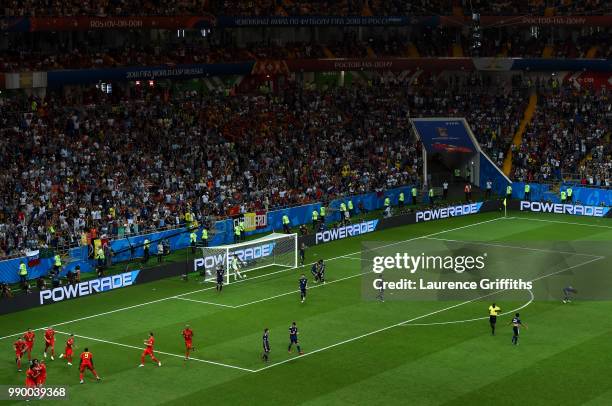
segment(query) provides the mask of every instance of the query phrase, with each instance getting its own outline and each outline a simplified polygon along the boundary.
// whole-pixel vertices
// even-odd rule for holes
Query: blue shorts
[[[290,341],[293,345],[293,343],[297,344],[298,343],[298,339],[297,335],[290,335]]]

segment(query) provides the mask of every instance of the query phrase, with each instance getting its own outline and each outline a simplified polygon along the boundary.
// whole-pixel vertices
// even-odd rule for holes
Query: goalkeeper
[[[574,295],[578,293],[578,291],[571,285],[564,288],[563,291],[564,296],[563,303],[571,303],[572,300]]]
[[[232,259],[231,265],[231,269],[234,273],[234,280],[241,279],[241,280],[246,278],[246,275],[241,275],[239,271],[240,267],[244,264],[242,261],[239,261],[238,257],[234,255]]]

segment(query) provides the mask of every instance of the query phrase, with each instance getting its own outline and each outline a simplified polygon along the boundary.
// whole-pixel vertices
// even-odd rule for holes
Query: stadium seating
[[[539,101],[534,118],[528,127],[521,144],[513,155],[513,180],[548,181],[562,177],[580,180],[584,183],[600,186],[609,186],[612,178],[612,149],[610,139],[610,130],[612,123],[612,114],[610,107],[609,96],[605,90],[586,87],[579,87],[574,83],[557,84],[552,80],[538,85]]]
[[[76,16],[80,15],[103,16],[188,15],[201,15],[205,13],[212,13],[218,15],[243,16],[298,15],[378,15],[451,15],[458,12],[470,15],[474,10],[483,15],[544,15],[548,12],[558,15],[604,14],[611,11],[610,3],[602,0],[574,1],[570,2],[559,0],[545,2],[534,0],[475,0],[469,1],[433,0],[405,1],[396,0],[386,1],[345,0],[341,1],[303,1],[279,2],[270,0],[240,1],[203,0],[193,1],[172,0],[166,1],[155,0],[144,3],[121,0],[113,2],[94,0],[84,2],[72,0],[60,1],[28,0],[30,1],[9,0],[4,2],[0,12],[7,16]]]

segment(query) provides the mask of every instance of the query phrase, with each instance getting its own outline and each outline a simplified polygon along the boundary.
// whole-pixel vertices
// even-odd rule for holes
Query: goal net
[[[245,277],[248,272],[268,267],[278,267],[295,268],[298,264],[298,251],[297,234],[288,234],[274,233],[265,237],[236,244],[214,247],[201,247],[202,257],[199,261],[201,265],[200,269],[204,268],[206,281],[216,281],[216,269],[221,265],[224,270],[225,283],[236,280],[239,274]]]

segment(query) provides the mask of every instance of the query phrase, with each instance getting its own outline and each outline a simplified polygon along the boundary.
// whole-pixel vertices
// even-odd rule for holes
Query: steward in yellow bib
[[[197,235],[194,229],[190,234],[190,242],[191,250],[192,254],[195,254],[197,242]]]
[[[23,261],[21,261],[19,267],[19,273],[18,271],[21,286],[25,286],[27,279],[28,273],[26,265]]]
[[[203,227],[202,230],[201,238],[202,240],[202,245],[205,247],[209,246],[208,245],[208,231],[206,227]]]
[[[241,228],[239,224],[235,224],[234,227],[234,243],[238,243],[240,241],[241,237]]]

